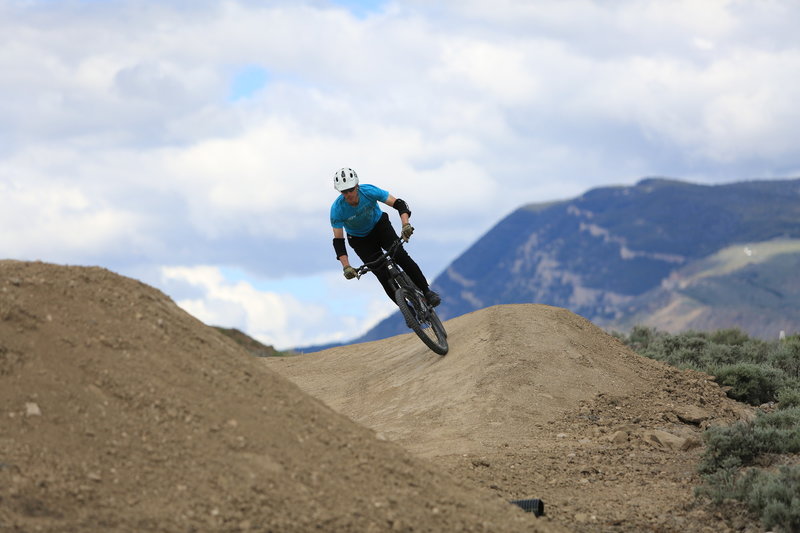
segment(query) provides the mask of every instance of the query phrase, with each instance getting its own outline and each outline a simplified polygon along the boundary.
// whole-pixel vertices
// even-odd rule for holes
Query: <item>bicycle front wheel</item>
[[[434,309],[430,307],[412,290],[402,287],[395,292],[395,300],[406,323],[431,350],[440,355],[446,355],[449,349],[446,332]]]

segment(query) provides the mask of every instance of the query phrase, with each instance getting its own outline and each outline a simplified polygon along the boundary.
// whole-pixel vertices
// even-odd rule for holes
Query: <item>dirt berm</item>
[[[190,317],[159,291],[103,269],[0,260],[0,530],[5,531],[475,531],[562,531],[547,518],[538,519],[507,502],[504,494],[420,457],[325,406],[217,331]],[[410,388],[409,404],[421,409],[413,391],[442,403],[462,389],[482,390],[474,378],[493,379],[479,358],[458,377],[459,367],[438,378],[442,390],[425,392],[439,368],[468,361],[469,345],[498,341],[453,327],[454,353],[444,360],[418,350],[406,338],[354,349],[349,365],[372,365],[374,375],[383,362],[390,383],[392,372],[401,372],[397,386]],[[487,405],[487,413],[477,413],[467,435],[476,434],[484,421],[500,422],[498,436],[513,418],[497,403],[498,415]],[[374,417],[388,420],[404,406],[382,405]],[[455,447],[463,429],[454,428],[440,435]],[[375,384],[366,376],[364,400],[376,398]],[[397,426],[380,430],[391,439],[406,434]],[[343,351],[307,359],[311,363],[347,354]],[[425,449],[440,453],[445,449],[429,437]],[[414,386],[412,373],[417,366],[420,383]],[[420,420],[431,426],[430,414],[421,413]],[[518,401],[527,393],[520,382]],[[439,419],[449,424],[447,411]]]
[[[504,499],[541,498],[550,519],[575,531],[716,531],[755,529],[746,517],[730,515],[726,518],[694,499],[693,487],[701,483],[695,470],[702,451],[702,431],[711,424],[726,424],[752,415],[750,408],[729,399],[707,374],[676,369],[640,356],[586,320],[564,309],[532,304],[496,306],[446,321],[451,351],[444,358],[431,352],[412,334],[290,358],[264,360],[265,364],[293,380],[305,391],[387,439],[449,471],[455,476],[497,493]]]

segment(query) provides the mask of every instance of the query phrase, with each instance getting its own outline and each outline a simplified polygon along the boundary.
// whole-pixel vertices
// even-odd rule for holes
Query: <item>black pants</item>
[[[375,260],[383,254],[383,250],[386,250],[399,238],[391,224],[388,215],[384,213],[377,224],[369,234],[363,237],[352,236],[348,235],[348,242],[363,262],[370,262]],[[420,290],[427,292],[429,286],[420,268],[401,246],[394,255],[395,262],[405,271]],[[388,270],[384,266],[374,271],[389,298],[394,301],[394,289],[390,284]]]

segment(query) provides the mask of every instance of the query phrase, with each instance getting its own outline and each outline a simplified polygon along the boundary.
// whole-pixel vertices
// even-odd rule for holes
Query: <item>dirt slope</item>
[[[578,531],[720,531],[732,526],[694,502],[691,488],[699,482],[694,469],[701,453],[701,431],[710,424],[727,423],[750,414],[747,408],[727,398],[706,374],[678,370],[639,356],[583,318],[563,309],[539,305],[495,306],[447,321],[451,351],[444,358],[431,353],[412,334],[297,357],[264,362],[337,410],[391,440],[508,499],[537,497],[544,500],[549,517]]]
[[[556,531],[560,529],[507,504],[503,495],[456,477],[356,424],[307,395],[228,338],[192,318],[161,293],[142,284],[98,268],[68,267],[0,260],[0,530],[7,531],[489,531]]]

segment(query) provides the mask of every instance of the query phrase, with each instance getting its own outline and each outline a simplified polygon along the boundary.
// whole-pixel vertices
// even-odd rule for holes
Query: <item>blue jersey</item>
[[[379,188],[372,185],[362,184],[358,188],[359,201],[356,206],[350,206],[342,194],[333,202],[330,213],[331,224],[332,228],[344,228],[348,235],[360,237],[366,236],[376,225],[383,213],[377,202],[386,202],[389,195],[388,191]]]

